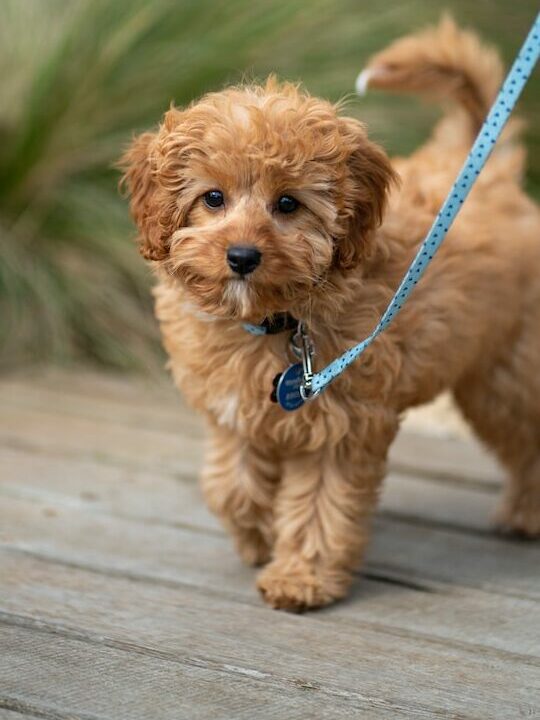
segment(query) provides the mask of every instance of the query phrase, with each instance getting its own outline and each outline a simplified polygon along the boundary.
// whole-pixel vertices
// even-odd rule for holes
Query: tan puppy
[[[257,584],[267,602],[277,608],[298,609],[322,605],[344,596],[364,551],[390,445],[398,429],[400,414],[408,407],[429,401],[445,388],[452,389],[467,418],[509,471],[509,481],[499,520],[503,527],[533,536],[540,533],[540,212],[519,188],[524,154],[507,132],[481,176],[435,260],[397,320],[356,363],[321,396],[291,414],[269,401],[273,378],[289,364],[289,331],[256,338],[245,331],[243,321],[255,323],[285,312],[308,323],[317,351],[318,369],[371,332],[451,186],[502,78],[498,55],[482,47],[475,37],[446,21],[437,28],[400,41],[373,59],[367,79],[373,86],[438,94],[456,101],[457,108],[442,119],[429,142],[409,158],[390,161],[357,120],[340,116],[336,106],[271,78],[265,86],[236,87],[208,95],[184,110],[170,109],[156,133],[139,135],[123,159],[133,215],[139,228],[142,254],[154,264],[157,277],[156,308],[175,381],[193,406],[206,415],[213,440],[201,482],[208,504],[229,529],[245,562],[264,565]]]

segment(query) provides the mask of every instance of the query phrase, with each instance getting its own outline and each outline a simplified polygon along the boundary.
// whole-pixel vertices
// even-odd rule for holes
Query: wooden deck
[[[4,378],[0,383],[0,720],[43,718],[47,720],[200,720],[428,718],[499,719],[540,718],[540,545],[499,538],[490,532],[489,519],[500,483],[500,472],[472,441],[434,435],[428,439],[413,417],[393,449],[391,468],[366,565],[356,581],[350,599],[331,608],[301,616],[268,610],[254,591],[254,572],[241,566],[225,534],[203,505],[194,479],[200,464],[203,444],[201,425],[166,382],[142,383],[82,373],[71,375],[56,372],[37,376]]]

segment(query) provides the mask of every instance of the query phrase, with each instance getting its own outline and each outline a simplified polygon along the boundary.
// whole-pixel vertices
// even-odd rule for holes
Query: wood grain
[[[52,422],[51,429],[46,428],[48,444],[61,452],[62,442],[55,430],[59,422],[66,419],[94,421],[100,425],[104,422],[111,426],[128,426],[138,438],[137,430],[162,431],[167,434],[187,436],[192,441],[201,440],[204,434],[201,420],[187,409],[173,385],[161,378],[153,383],[113,378],[92,373],[72,374],[51,372],[36,378],[8,378],[0,381],[0,397],[4,406],[11,410],[0,419],[0,440],[25,441],[34,449],[48,445],[39,437],[39,427],[43,428],[48,413]],[[489,454],[476,442],[466,442],[435,436],[426,437],[415,433],[402,433],[397,439],[391,451],[390,464],[396,471],[424,475],[432,475],[447,480],[472,480],[498,486],[504,474]],[[91,432],[79,438],[79,443],[86,441],[86,450],[97,452],[106,457],[128,460],[120,447],[118,453],[111,453],[110,442],[104,448],[99,442],[104,440],[99,433]],[[71,438],[66,437],[65,452],[73,451]],[[29,424],[20,433],[20,423],[26,416]],[[158,449],[157,460],[163,460]],[[94,427],[90,421],[89,430]]]
[[[88,644],[179,664],[177,682],[193,664],[210,674],[208,681],[217,682],[212,673],[221,671],[231,680],[242,679],[244,686],[260,686],[264,698],[264,688],[271,687],[275,692],[294,695],[301,682],[314,687],[323,699],[342,698],[344,709],[415,713],[417,717],[442,717],[451,703],[463,717],[475,717],[482,707],[492,718],[516,717],[540,707],[540,663],[533,657],[495,650],[458,642],[450,643],[360,623],[353,634],[350,626],[328,621],[315,614],[303,616],[282,614],[268,633],[268,611],[261,606],[251,606],[192,588],[164,588],[120,578],[104,578],[98,574],[57,568],[47,563],[6,563],[20,590],[18,607],[25,607],[34,620],[30,621],[18,612],[0,614],[0,622],[6,630],[14,627]],[[460,683],[460,699],[454,699],[451,688]],[[477,687],[483,687],[489,700],[478,698]],[[500,672],[506,673],[504,687],[497,678]]]
[[[34,714],[31,715],[21,709],[21,712],[12,710],[5,709],[0,706],[0,720],[37,720],[38,716]],[[16,708],[16,706],[21,707],[20,703],[13,704]],[[0,703],[3,701],[0,697]]]
[[[493,536],[489,523],[503,473],[475,442],[403,432],[396,442],[366,564],[356,579],[347,602],[302,617],[267,610],[254,590],[255,571],[242,566],[217,521],[205,510],[195,479],[202,462],[204,435],[200,421],[188,412],[167,379],[147,381],[82,372],[55,371],[0,379],[0,720],[183,720],[363,718],[489,718],[540,717],[540,547]]]
[[[0,637],[8,670],[6,681],[6,698],[40,707],[47,713],[68,718],[115,720],[126,718],[130,720],[206,720],[210,719],[263,720],[275,718],[333,718],[343,720],[355,713],[371,720],[392,716],[398,718],[436,718],[442,715],[415,701],[412,708],[401,707],[395,701],[371,697],[365,692],[316,685],[303,677],[286,679],[273,672],[260,672],[226,663],[216,663],[204,657],[188,657],[161,649],[87,636],[74,639],[49,627],[31,628],[5,625],[0,628]]]
[[[500,647],[529,647],[529,641],[540,646],[540,638],[534,624],[540,610],[534,600],[540,598],[540,584],[537,571],[538,552],[520,553],[521,546],[501,543],[497,582],[485,582],[490,573],[489,560],[497,549],[496,544],[484,540],[484,551],[472,562],[479,538],[461,538],[469,544],[461,553],[462,566],[448,562],[448,533],[440,533],[438,553],[446,559],[446,576],[436,577],[441,570],[424,551],[425,538],[437,534],[432,531],[422,531],[414,547],[409,546],[413,570],[395,561],[393,547],[406,545],[397,533],[399,525],[390,524],[384,533],[393,539],[386,555],[371,551],[365,571],[353,588],[350,600],[328,612],[380,622],[387,612],[395,626],[465,640],[473,638],[479,641],[494,628],[493,641]],[[72,508],[52,511],[52,507],[6,499],[0,512],[3,546],[41,558],[47,558],[75,568],[90,568],[112,576],[124,576],[169,584],[195,587],[252,603],[260,602],[254,590],[254,572],[240,564],[227,538],[220,534],[201,533],[191,529],[147,524],[78,511]],[[462,609],[471,603],[471,617]],[[524,602],[523,615],[518,614],[520,602]],[[467,578],[462,568],[471,568]],[[480,571],[486,565],[486,576]]]
[[[0,474],[0,492],[14,496],[102,510],[109,513],[167,523],[183,522],[216,528],[218,524],[204,510],[194,476],[184,476],[180,474],[97,462],[89,458],[67,457],[51,457],[43,453],[30,453],[21,449],[3,448],[0,452],[2,467]],[[434,481],[424,477],[418,478],[391,472],[385,481],[380,504],[380,511],[411,519],[417,519],[432,523],[488,531],[491,527],[491,519],[498,495],[485,485],[478,488]],[[128,494],[123,490],[126,483],[130,485],[132,492]]]

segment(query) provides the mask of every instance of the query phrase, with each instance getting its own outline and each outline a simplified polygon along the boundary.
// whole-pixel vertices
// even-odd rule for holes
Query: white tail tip
[[[370,81],[373,75],[373,71],[369,69],[364,69],[358,76],[356,80],[355,87],[357,94],[361,96],[365,96],[367,92]]]

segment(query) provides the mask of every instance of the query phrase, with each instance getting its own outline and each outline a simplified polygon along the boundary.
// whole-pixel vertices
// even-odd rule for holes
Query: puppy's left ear
[[[340,133],[346,156],[346,173],[344,177],[341,215],[344,232],[342,237],[336,241],[334,265],[342,270],[350,269],[369,257],[372,252],[374,231],[382,222],[389,190],[392,183],[397,182],[397,177],[384,150],[368,139],[365,129],[362,123],[352,118],[339,118]]]
[[[158,134],[148,132],[140,135],[135,138],[118,163],[118,168],[124,171],[120,186],[125,188],[130,197],[130,211],[139,231],[140,252],[147,260],[163,260],[167,254],[167,250],[163,241],[159,220],[158,188],[155,177],[153,154]]]
[[[149,132],[136,136],[118,163],[118,167],[125,172],[120,183],[130,197],[130,210],[139,231],[139,249],[142,256],[148,260],[163,260],[169,255],[170,219],[174,211],[170,209],[173,204],[167,196],[158,177],[158,164],[162,159],[162,153],[159,146],[161,137],[167,130],[167,116],[172,114],[172,109],[165,118],[165,124],[155,133]]]

